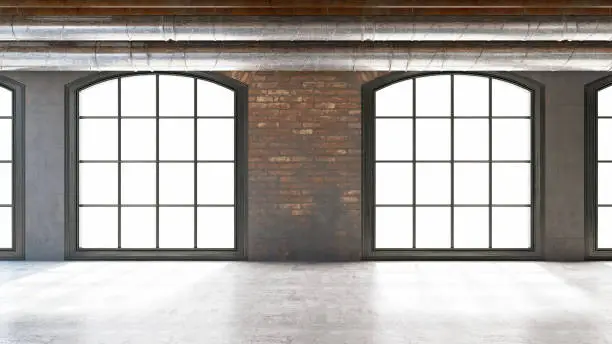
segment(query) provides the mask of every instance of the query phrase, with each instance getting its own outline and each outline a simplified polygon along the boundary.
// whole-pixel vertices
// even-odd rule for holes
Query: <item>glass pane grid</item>
[[[404,232],[412,229],[412,233],[403,246],[391,245],[388,236],[392,229],[381,228],[377,218],[375,234],[376,249],[406,249],[410,250],[429,249],[483,249],[487,250],[504,249],[529,249],[531,245],[531,210],[533,203],[531,192],[531,105],[525,107],[524,98],[521,104],[523,114],[517,116],[507,113],[494,115],[491,89],[494,79],[487,77],[475,77],[485,80],[487,92],[484,96],[487,113],[482,112],[473,116],[465,108],[463,114],[455,113],[456,98],[453,88],[457,76],[453,74],[447,84],[450,90],[448,115],[444,115],[441,111],[444,107],[437,106],[435,116],[420,116],[418,102],[423,101],[423,96],[417,96],[419,83],[415,82],[412,88],[412,112],[405,116],[396,115],[388,116],[375,114],[375,126],[390,120],[397,122],[405,121],[403,136],[412,140],[412,144],[398,144],[395,136],[386,129],[377,128],[374,157],[375,169],[375,199],[376,214],[386,208],[411,213],[410,223],[402,224],[402,220],[391,221],[385,220],[381,222],[393,227],[403,227]],[[500,149],[512,148],[514,142],[507,142],[509,137],[502,137],[504,145],[500,146],[500,140],[495,141],[495,131],[482,142],[488,146],[483,157],[472,159],[456,155],[457,123],[464,125],[484,124],[490,134],[495,125],[507,124],[499,120],[514,124],[526,119],[528,124],[525,134],[520,137],[523,151],[517,154],[511,150],[505,154]],[[483,201],[475,203],[461,201],[455,193],[461,184],[457,179],[456,168],[470,165],[483,164],[487,184],[484,188]],[[520,223],[523,237],[514,240],[499,220],[499,216],[504,216],[517,211],[528,213],[529,223]],[[462,222],[467,218],[462,214],[477,213],[482,209],[484,222],[477,221],[480,235],[486,234],[485,241],[471,241],[466,239],[474,226]],[[510,177],[524,191],[518,196],[510,197],[499,194],[499,187],[508,183]],[[428,186],[440,188],[433,197],[437,202],[424,202],[419,199],[419,189]],[[498,171],[525,165],[520,173],[527,171],[527,178],[518,180],[516,175],[507,170],[505,174]],[[393,165],[397,166],[396,171],[405,170],[402,174],[391,175],[386,172],[379,177],[379,173],[386,171]],[[446,239],[437,238],[426,232],[434,230],[446,235]],[[436,122],[444,124],[446,134],[436,133]],[[420,179],[417,170],[427,166],[441,166],[432,170],[423,171]],[[441,224],[427,223],[434,220],[436,210],[437,217],[449,220]],[[423,178],[432,176],[440,173],[436,181],[428,184]],[[379,140],[381,136],[390,143],[385,145],[385,150],[380,149]],[[403,186],[402,176],[412,180],[412,187]],[[392,202],[406,197],[408,192],[412,192],[412,198],[402,202]],[[432,159],[426,159],[430,156],[428,149],[435,146],[436,150]],[[455,225],[461,233],[459,237],[455,237]],[[417,138],[419,134],[428,140],[420,142]],[[421,128],[429,128],[430,132],[420,133]],[[408,170],[403,166],[412,166],[412,173]],[[393,131],[401,132],[396,124]],[[524,220],[524,213],[517,213]],[[392,148],[397,153],[390,152],[388,147]],[[391,214],[385,210],[385,218]],[[461,216],[455,219],[457,210]],[[378,243],[378,239],[383,241],[382,247]],[[507,245],[503,240],[515,243]],[[412,156],[405,156],[411,150]],[[384,233],[379,237],[378,230]],[[425,119],[432,123],[421,122]],[[495,201],[506,198],[506,201]],[[510,217],[505,220],[512,222]],[[444,172],[438,168],[445,168]]]
[[[90,203],[92,204],[79,204],[79,207],[104,207],[117,208],[122,207],[120,208],[137,207],[161,207],[159,208],[166,207],[232,207],[236,204],[192,204],[194,203],[181,204],[177,203],[173,204],[158,204],[154,203],[136,204],[96,204]],[[1,206],[12,206],[10,205],[0,205]],[[510,206],[516,206],[515,204]]]
[[[408,207],[406,206],[413,207],[446,207],[531,207],[533,204],[500,204],[478,203],[470,204],[466,203],[462,204],[456,204],[458,203],[450,204],[441,203],[437,204],[409,203],[401,203],[393,204],[386,203],[382,204],[376,204],[376,207]],[[608,206],[612,206],[612,205],[605,205]]]
[[[14,203],[14,175],[13,171],[15,164],[13,152],[15,140],[14,125],[15,125],[14,116],[15,107],[13,103],[13,92],[1,86],[0,91],[0,251],[13,251],[15,248],[15,230],[13,217],[15,212]]]
[[[612,249],[612,197],[611,192],[612,186],[608,177],[612,166],[612,151],[608,148],[612,143],[611,139],[612,129],[612,107],[611,96],[612,88],[607,87],[598,91],[596,132],[597,138],[596,159],[597,167],[596,165],[597,176],[596,205],[597,221],[595,235],[595,244],[597,249],[606,250]]]
[[[84,249],[119,250],[234,249],[235,178],[233,172],[236,161],[233,141],[229,151],[221,147],[200,147],[206,152],[221,148],[225,155],[218,159],[198,159],[198,138],[210,120],[232,121],[224,129],[231,131],[231,139],[234,140],[235,120],[230,116],[182,116],[166,115],[173,110],[170,101],[166,98],[164,105],[165,116],[160,117],[160,76],[156,75],[148,81],[154,81],[154,106],[150,107],[156,116],[122,116],[126,108],[138,112],[138,101],[124,106],[122,100],[128,94],[121,82],[134,76],[116,79],[117,116],[78,116],[82,120],[88,121],[95,120],[114,121],[116,127],[115,144],[101,140],[95,150],[84,159],[79,159],[79,213],[84,212],[85,217],[81,216],[79,228],[92,228],[108,234],[95,238],[79,229],[79,248]],[[134,122],[138,126],[130,128],[122,126],[124,119],[153,120],[153,157],[140,159],[137,155],[143,152],[142,147],[131,151],[130,159],[122,159],[126,142],[131,137],[125,130],[141,128],[140,121]],[[193,87],[193,110],[183,104],[178,108],[179,112],[192,111],[198,107],[197,78],[189,77],[180,77],[189,80]],[[223,176],[225,189],[214,188],[216,181],[205,182],[211,176]],[[231,193],[231,197],[216,199],[205,193],[211,191],[221,194]],[[108,170],[101,174],[87,173],[84,167],[100,172],[100,166],[106,166]],[[104,220],[93,222],[88,214],[105,216]],[[98,189],[83,194],[92,185],[98,185]],[[231,173],[224,167],[220,173],[216,167],[231,166]],[[101,159],[95,154],[106,149]],[[109,234],[109,228],[116,228],[115,234]],[[225,235],[223,239],[215,239],[217,234]],[[174,79],[185,87],[188,83]],[[168,144],[174,147],[162,151]],[[198,175],[202,186],[198,189]],[[204,210],[214,208],[213,213]],[[84,190],[83,181],[88,185]],[[198,130],[198,122],[203,129]],[[208,173],[198,173],[199,169]],[[170,92],[167,86],[164,92]],[[82,147],[78,147],[81,156]],[[228,233],[214,232],[220,230]],[[202,234],[198,240],[198,233]]]
[[[612,87],[607,87],[597,92],[597,108],[596,133],[597,139],[596,146],[596,165],[595,167],[597,176],[596,187],[596,205],[595,210],[596,214],[595,243],[595,248],[599,250],[612,250],[612,179],[608,177],[612,169],[612,150],[609,148],[612,143]]]
[[[453,159],[451,160],[375,160],[375,162],[380,163],[452,163],[450,162],[457,163],[498,163],[502,164],[511,163],[530,163],[532,160],[461,160]]]
[[[78,163],[89,163],[93,164],[110,163],[119,163],[126,164],[124,163],[136,164],[159,163],[174,163],[178,164],[189,163],[224,163],[228,164],[235,163],[235,160],[157,160],[153,159],[151,160],[79,160]],[[7,162],[11,162],[9,161],[0,161],[0,163]]]
[[[476,120],[480,119],[480,120],[489,118],[489,116],[453,116],[450,115],[446,116],[418,116],[418,119],[448,119],[452,118],[464,120],[463,119],[469,120],[471,119]],[[533,116],[494,116],[493,119],[531,119]],[[381,119],[413,119],[413,116],[378,116],[378,115],[374,118]],[[612,119],[612,116],[608,117]],[[602,118],[607,118],[605,117],[599,117]],[[107,116],[103,118],[108,118]],[[205,118],[210,118],[209,116]]]
[[[222,119],[233,119],[233,116],[197,116],[192,116],[134,116],[80,116],[77,118],[82,119],[131,119],[135,120],[158,119],[156,118],[163,119]],[[1,118],[13,118],[11,117],[0,117]],[[511,118],[517,118],[516,116]],[[397,118],[396,116],[392,118]]]

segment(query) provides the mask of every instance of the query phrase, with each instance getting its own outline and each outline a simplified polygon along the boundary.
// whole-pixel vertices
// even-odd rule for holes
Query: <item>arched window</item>
[[[585,184],[586,200],[585,205],[587,254],[592,257],[612,257],[612,180],[610,176],[612,172],[612,77],[607,77],[596,81],[586,86],[586,122],[585,126],[586,142],[585,148],[586,162]]]
[[[68,185],[68,216],[67,241],[69,257],[102,258],[116,257],[155,258],[211,258],[228,259],[244,257],[244,237],[246,228],[246,87],[234,80],[217,75],[169,73],[131,73],[127,74],[105,74],[77,81],[68,87],[69,106]]]
[[[393,74],[371,82],[363,86],[364,116],[364,175],[363,179],[364,255],[370,257],[515,257],[534,257],[538,255],[539,158],[539,129],[540,86],[536,83],[502,74],[429,73],[425,74]]]
[[[25,190],[24,159],[24,85],[4,77],[0,77],[0,259],[24,258],[24,194]]]

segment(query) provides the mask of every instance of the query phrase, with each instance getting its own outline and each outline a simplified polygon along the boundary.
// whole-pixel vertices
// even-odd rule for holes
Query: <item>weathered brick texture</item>
[[[378,73],[337,72],[233,72],[226,74],[249,85],[249,217],[248,254],[250,260],[359,260],[361,252],[360,196],[361,182],[361,85],[379,75]]]

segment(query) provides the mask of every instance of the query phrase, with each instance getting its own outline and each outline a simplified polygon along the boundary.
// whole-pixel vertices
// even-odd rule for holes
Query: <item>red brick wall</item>
[[[361,85],[382,74],[363,72],[232,72],[226,74],[249,85],[249,217],[248,254],[250,260],[359,260],[361,251],[361,215],[360,211],[361,167]]]

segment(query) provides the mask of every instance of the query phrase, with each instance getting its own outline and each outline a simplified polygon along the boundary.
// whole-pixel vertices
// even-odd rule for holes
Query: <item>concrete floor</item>
[[[246,343],[320,343],[339,344],[378,343],[382,344],[429,343],[478,344],[509,343],[591,344],[612,343],[612,263],[470,262],[394,262],[327,264],[281,264],[210,262],[0,262],[0,344],[14,344],[166,343],[231,344]]]

